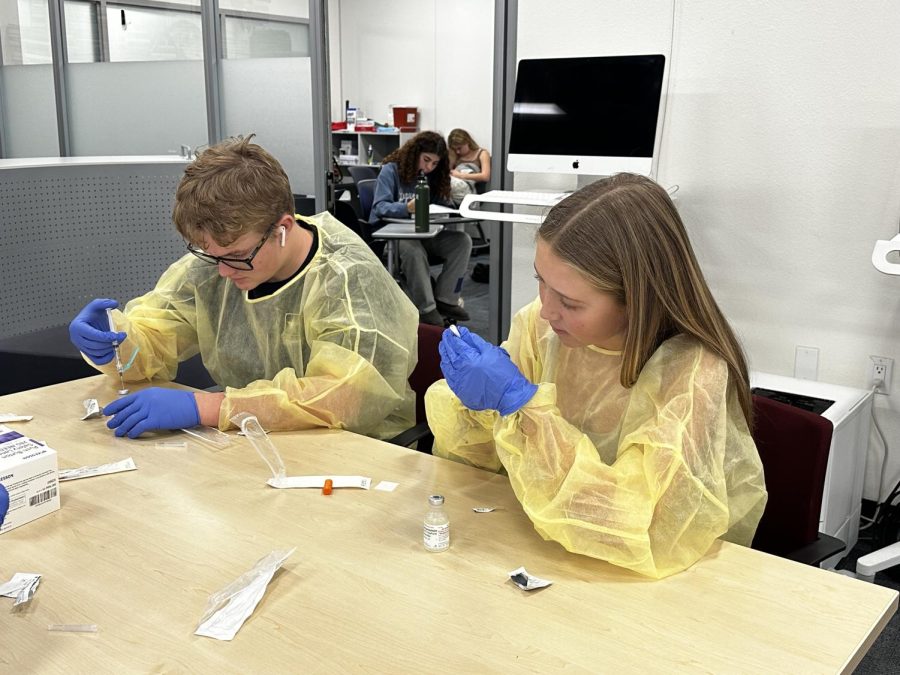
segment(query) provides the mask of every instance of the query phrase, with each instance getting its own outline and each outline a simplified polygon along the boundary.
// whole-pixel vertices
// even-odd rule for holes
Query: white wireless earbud
[[[280,243],[281,247],[285,247],[285,241],[286,229],[283,225],[280,228],[281,235],[281,239]]]

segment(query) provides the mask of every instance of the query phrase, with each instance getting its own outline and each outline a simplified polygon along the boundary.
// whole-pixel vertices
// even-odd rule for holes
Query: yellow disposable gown
[[[516,496],[542,537],[556,541],[570,551],[595,557],[657,579],[685,569],[702,557],[717,537],[749,546],[766,503],[762,466],[724,361],[687,336],[676,336],[664,342],[648,361],[632,389],[623,388],[619,381],[622,353],[590,347],[572,349],[562,345],[546,321],[540,318],[539,299],[517,313],[505,347],[526,378],[540,386],[532,400],[517,412],[503,417],[495,411],[469,411],[442,380],[431,386],[425,400],[429,424],[435,435],[434,454],[495,471],[506,470]]]
[[[414,425],[414,395],[407,380],[416,363],[418,312],[368,247],[354,233],[327,213],[300,219],[317,229],[320,246],[305,270],[271,295],[253,300],[218,273],[216,267],[187,254],[169,267],[152,291],[127,303],[123,313],[116,311],[117,328],[128,334],[120,350],[125,360],[139,347],[134,364],[126,373],[128,380],[157,379],[172,380],[180,363],[199,352],[213,380],[226,389],[218,428],[229,429],[231,417],[240,411],[255,414],[267,430],[294,430],[321,427],[341,428],[386,439]],[[97,368],[115,374],[114,363]]]

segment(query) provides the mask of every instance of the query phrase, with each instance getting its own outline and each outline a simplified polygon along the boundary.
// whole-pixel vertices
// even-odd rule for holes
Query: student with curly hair
[[[446,229],[431,239],[399,240],[401,271],[405,278],[407,292],[420,313],[420,322],[443,326],[446,320],[469,321],[469,315],[458,303],[465,273],[467,269],[472,245],[470,236],[465,232]],[[432,203],[450,205],[450,171],[447,145],[441,135],[429,130],[418,134],[385,158],[376,186],[370,220],[373,225],[385,218],[409,218],[415,209],[415,183],[419,173],[424,173],[428,180]],[[444,260],[442,269],[432,290],[428,254]]]

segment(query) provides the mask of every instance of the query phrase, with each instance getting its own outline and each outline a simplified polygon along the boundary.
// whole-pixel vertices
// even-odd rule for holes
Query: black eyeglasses
[[[232,258],[215,256],[193,247],[191,244],[187,244],[188,251],[205,262],[211,264],[217,264],[221,263],[235,269],[245,271],[254,269],[252,262],[273,231],[277,223],[273,223],[266,231],[259,243],[253,250],[247,258]]]

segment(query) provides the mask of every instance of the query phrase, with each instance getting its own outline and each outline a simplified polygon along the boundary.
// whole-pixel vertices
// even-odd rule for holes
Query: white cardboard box
[[[0,425],[0,481],[9,493],[10,501],[9,511],[0,530],[1,534],[60,509],[58,479],[58,464],[56,451],[31,439],[8,427]]]

